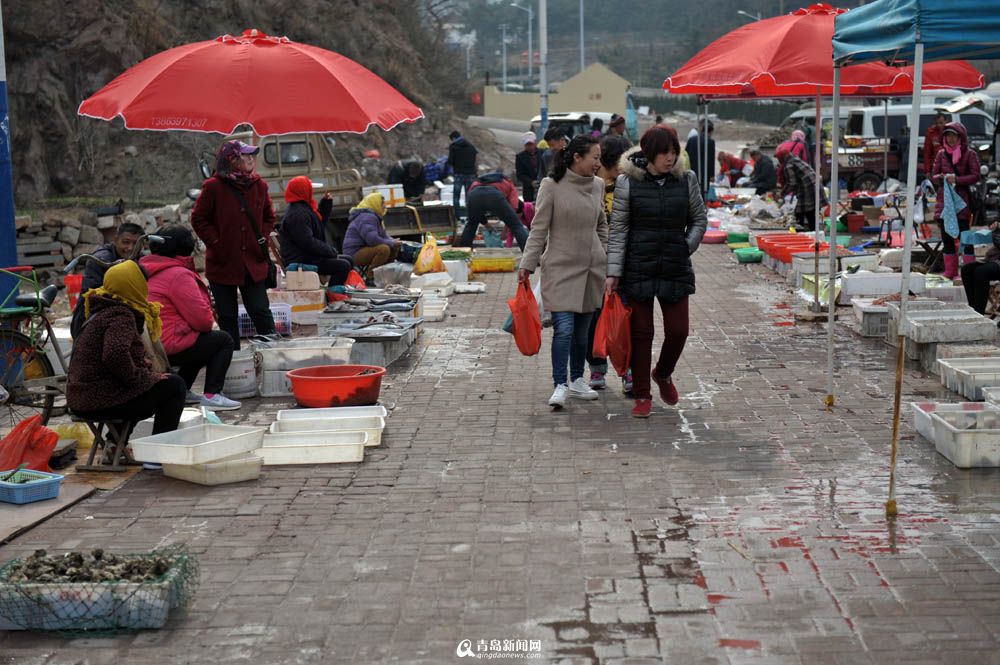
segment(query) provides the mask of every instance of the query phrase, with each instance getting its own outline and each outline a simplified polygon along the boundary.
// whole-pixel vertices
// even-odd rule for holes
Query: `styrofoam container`
[[[1000,387],[983,387],[982,392],[986,404],[993,405],[1000,407]]]
[[[928,402],[911,402],[910,406],[913,412],[914,426],[917,432],[930,441],[934,441],[934,432],[931,413],[960,412],[978,412],[989,410],[1000,412],[1000,410],[982,402],[941,403],[930,401]]]
[[[191,427],[205,423],[204,415],[200,408],[186,408],[182,411],[178,429]],[[151,436],[154,422],[154,418],[149,418],[136,423],[130,435],[131,439]]]
[[[447,260],[443,262],[448,273],[452,278],[455,283],[464,282],[468,282],[470,274],[469,269],[469,261],[463,260]]]
[[[139,461],[166,464],[192,465],[215,461],[255,450],[261,447],[265,428],[228,425],[203,424],[195,426],[131,440],[131,444],[135,458]]]
[[[268,298],[271,303],[285,303],[291,308],[291,322],[300,325],[317,325],[319,314],[326,305],[326,291],[320,288],[308,290],[279,290],[273,289],[268,291]]]
[[[374,406],[348,407],[311,408],[284,409],[277,411],[276,420],[302,420],[371,417],[386,418],[389,414],[383,405],[372,405]]]
[[[346,364],[350,362],[351,350],[354,342],[352,339],[328,337],[309,337],[290,340],[284,340],[255,347],[261,358],[261,367],[263,371],[287,371],[303,367],[326,365]]]
[[[346,463],[354,463],[363,461],[365,447],[368,441],[368,435],[364,432],[342,432],[319,431],[317,432],[297,432],[274,434],[268,434],[263,437],[263,444],[258,453],[264,460],[264,465]]]
[[[1000,466],[1000,410],[973,412],[935,412],[931,414],[934,430],[935,449],[959,468],[986,467]]]
[[[455,294],[482,293],[486,293],[486,284],[482,282],[455,282]]]
[[[164,475],[198,484],[210,486],[254,480],[259,478],[263,462],[263,458],[254,453],[245,453],[205,464],[183,465],[163,464]]]
[[[278,420],[271,424],[269,432],[273,434],[304,432],[365,432],[368,436],[367,446],[378,446],[381,441],[381,435],[385,425],[384,417],[361,416],[359,417],[345,417],[322,419],[310,419]]]
[[[900,291],[902,277],[900,273],[880,273],[859,271],[853,274],[847,274],[843,276],[842,294],[847,297],[854,296],[876,296],[889,295]],[[924,275],[917,273],[910,274],[909,289],[912,293],[920,293],[925,289]]]

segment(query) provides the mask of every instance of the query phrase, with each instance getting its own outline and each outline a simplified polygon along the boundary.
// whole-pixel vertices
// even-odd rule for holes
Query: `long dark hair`
[[[569,142],[566,148],[555,153],[553,159],[553,171],[551,176],[554,181],[558,182],[562,179],[570,165],[572,165],[575,155],[586,155],[590,150],[592,146],[599,143],[597,138],[588,135],[578,134]]]

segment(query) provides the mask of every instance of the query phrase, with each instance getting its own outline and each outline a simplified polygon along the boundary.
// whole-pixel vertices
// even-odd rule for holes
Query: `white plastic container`
[[[934,428],[934,438],[936,450],[959,468],[988,467],[1000,466],[1000,412],[992,410],[975,412],[936,412],[931,415]]]
[[[205,423],[204,415],[200,409],[196,408],[185,408],[182,412],[179,424],[178,429],[200,425]],[[139,438],[151,436],[154,422],[154,417],[137,422],[133,429],[130,438]]]
[[[287,420],[301,420],[370,417],[386,418],[388,414],[386,408],[382,405],[375,405],[371,406],[315,408],[300,408],[279,410],[276,415],[276,420],[280,421]]]
[[[982,392],[986,404],[1000,407],[1000,387],[983,387]]]
[[[957,412],[972,413],[986,411],[995,411],[1000,414],[1000,410],[982,402],[941,403],[935,402],[911,402],[910,405],[913,412],[914,426],[917,432],[930,441],[934,441],[934,431],[931,413]]]
[[[369,438],[365,432],[295,432],[293,433],[268,434],[263,437],[263,445],[258,454],[264,459],[264,465],[324,464],[331,463],[355,463],[363,461],[365,446]]]
[[[448,273],[456,283],[464,282],[468,282],[470,274],[469,271],[469,261],[463,260],[447,260],[443,262]]]
[[[351,351],[354,341],[350,339],[329,337],[310,337],[291,340],[284,340],[256,347],[261,359],[261,371],[287,371],[303,367],[326,365],[348,364],[350,360]]]
[[[234,353],[225,377],[223,392],[226,396],[232,399],[239,399],[255,397],[258,393],[256,368],[257,360],[254,350],[242,349]]]
[[[292,433],[333,432],[365,432],[368,436],[367,446],[378,446],[381,441],[381,434],[385,424],[384,419],[380,417],[347,417],[323,419],[311,419],[279,420],[272,423],[269,432],[273,434]]]
[[[958,392],[973,401],[983,400],[982,388],[1000,385],[1000,358],[954,358],[947,360],[939,360],[938,365],[942,383],[951,390]]]
[[[455,293],[459,294],[482,293],[486,293],[486,284],[483,282],[455,282]]]
[[[285,397],[293,395],[290,381],[287,376],[287,371],[283,370],[266,370],[262,372],[260,391],[261,397]]]
[[[202,485],[210,486],[254,480],[259,478],[264,459],[255,453],[246,453],[204,464],[184,465],[163,464],[164,475]]]
[[[131,444],[135,458],[140,461],[167,464],[189,465],[206,463],[219,460],[255,450],[261,447],[265,428],[227,425],[203,424],[201,425],[131,440]]]

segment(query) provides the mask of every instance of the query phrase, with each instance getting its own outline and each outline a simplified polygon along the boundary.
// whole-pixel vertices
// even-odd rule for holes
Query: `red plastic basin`
[[[382,378],[386,371],[383,367],[363,365],[322,365],[291,370],[285,374],[290,380],[293,393],[300,406],[314,408],[375,405],[379,398]],[[375,370],[373,373],[358,375],[365,370]]]

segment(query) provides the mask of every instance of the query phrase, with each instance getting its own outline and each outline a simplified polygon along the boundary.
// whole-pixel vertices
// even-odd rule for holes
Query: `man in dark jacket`
[[[477,173],[477,149],[457,131],[453,131],[450,135],[451,141],[447,163],[453,173],[453,205],[458,216],[463,216],[464,212],[460,206],[461,194],[464,188],[467,197],[469,188]]]
[[[136,224],[125,222],[118,227],[114,241],[100,246],[90,254],[95,258],[105,263],[110,263],[130,256],[139,237],[143,235],[143,229]],[[85,265],[80,294],[82,295],[91,289],[98,288],[102,286],[107,268],[95,261],[89,261]],[[83,311],[83,297],[78,300],[73,313],[70,327],[71,335],[74,339],[78,336],[84,320]]]
[[[701,131],[687,140],[686,147],[691,169],[698,178],[703,193],[707,193],[709,184],[714,180],[714,167],[716,163],[715,150],[715,142],[712,136],[714,129],[714,124],[708,120],[707,135],[708,147],[707,174],[701,173],[700,168],[704,157],[705,145],[703,138],[705,132]],[[701,127],[704,129],[704,122]]]
[[[501,173],[492,173],[481,176],[475,181],[469,191],[468,197],[469,217],[458,242],[453,244],[460,247],[472,247],[479,225],[486,223],[488,214],[497,217],[509,228],[523,251],[529,233],[518,215],[523,211],[523,205],[518,198],[517,190],[512,181]]]
[[[754,149],[749,152],[751,158],[754,162],[754,169],[750,176],[748,186],[755,188],[755,193],[759,195],[763,195],[777,187],[777,172],[774,163],[770,157],[762,152],[758,149]]]
[[[552,160],[555,153],[565,148],[568,144],[569,140],[563,130],[558,128],[551,128],[544,134],[544,139],[549,147],[542,152],[542,167],[539,176],[539,181],[548,175],[552,170]]]
[[[525,202],[533,202],[535,198],[535,189],[539,179],[539,174],[542,167],[541,157],[537,150],[535,133],[529,131],[522,135],[523,150],[515,156],[515,168],[517,180],[522,189],[522,197]]]
[[[421,198],[426,187],[424,165],[418,160],[414,159],[406,162],[398,161],[390,170],[387,180],[387,184],[402,184],[404,197],[408,200]]]

